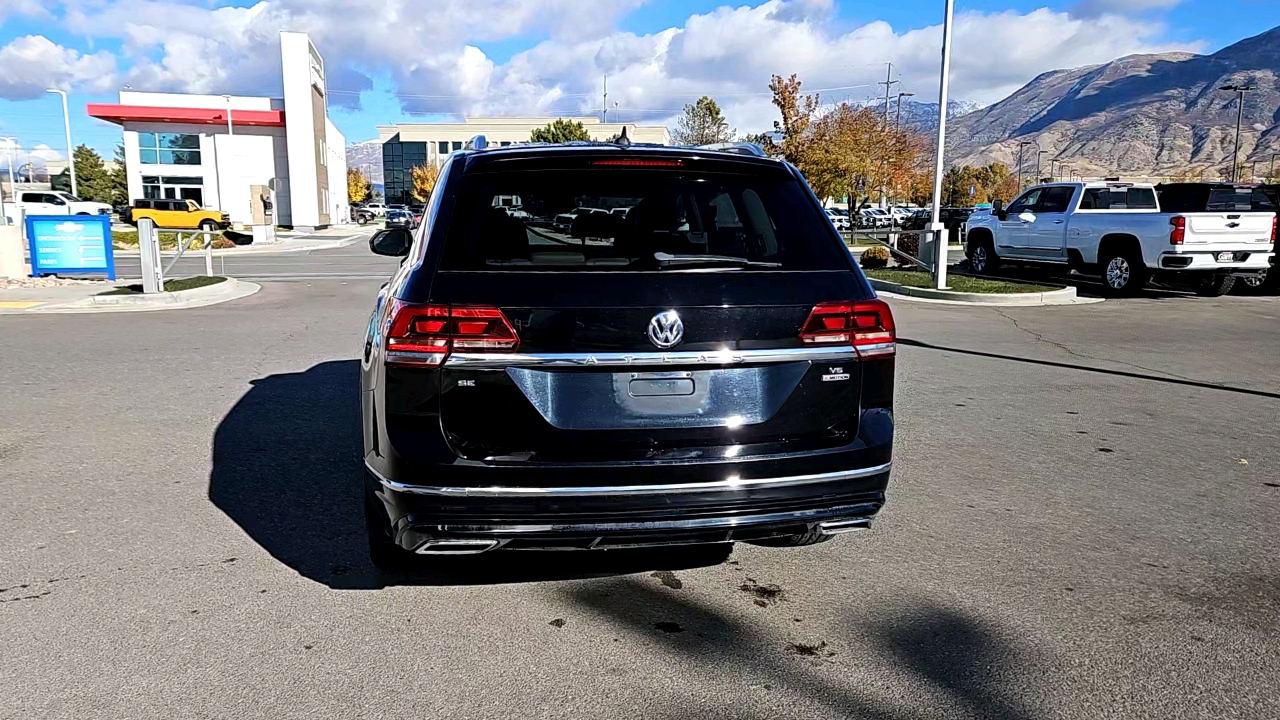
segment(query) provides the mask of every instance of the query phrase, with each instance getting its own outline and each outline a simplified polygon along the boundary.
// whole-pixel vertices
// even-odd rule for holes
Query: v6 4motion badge
[[[828,367],[829,372],[822,375],[822,382],[846,381],[850,379],[850,374],[844,372],[844,367]]]

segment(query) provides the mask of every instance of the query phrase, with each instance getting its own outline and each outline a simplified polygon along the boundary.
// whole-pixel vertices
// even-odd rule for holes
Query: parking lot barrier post
[[[144,294],[164,292],[163,273],[158,236],[153,219],[141,217],[138,221],[138,230],[139,248],[143,290]]]
[[[206,276],[213,276],[213,262],[212,247],[213,237],[211,231],[204,231],[205,251],[205,260]]]

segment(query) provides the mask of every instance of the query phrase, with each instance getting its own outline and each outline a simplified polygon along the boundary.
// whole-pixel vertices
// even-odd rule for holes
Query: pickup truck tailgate
[[[1228,244],[1251,243],[1269,244],[1272,242],[1272,233],[1274,213],[1268,212],[1207,212],[1185,214],[1187,225],[1185,244],[1198,244],[1221,243]]]

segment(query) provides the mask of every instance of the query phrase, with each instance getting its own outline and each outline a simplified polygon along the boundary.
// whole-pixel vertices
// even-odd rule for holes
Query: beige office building
[[[384,184],[384,195],[388,203],[409,203],[412,184],[409,169],[415,166],[439,165],[449,153],[460,149],[474,136],[483,135],[489,145],[505,146],[529,142],[532,130],[545,126],[555,118],[543,117],[498,117],[494,118],[468,118],[456,123],[399,123],[394,125],[378,126],[379,140],[382,144]],[[564,118],[582,123],[593,140],[606,140],[621,133],[625,126],[627,136],[634,142],[645,143],[670,144],[670,133],[666,126],[628,123],[603,123],[595,116]]]

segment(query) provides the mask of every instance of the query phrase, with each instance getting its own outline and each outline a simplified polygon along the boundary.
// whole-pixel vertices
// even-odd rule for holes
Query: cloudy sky
[[[669,123],[682,104],[706,93],[721,101],[732,124],[742,132],[766,130],[774,116],[766,87],[770,73],[799,73],[806,89],[820,90],[826,100],[871,98],[891,61],[899,88],[936,103],[942,0],[777,0],[731,5],[713,0],[264,0],[255,3],[166,0],[0,0],[0,135],[15,135],[23,146],[64,145],[58,96],[44,93],[49,86],[70,90],[74,140],[108,151],[120,139],[117,127],[84,116],[85,102],[113,100],[126,83],[136,90],[279,95],[279,30],[306,30],[327,60],[332,118],[351,142],[375,137],[374,125],[399,120],[487,114],[598,114],[602,79],[608,75],[610,115],[635,122]],[[986,104],[997,101],[1043,71],[1105,61],[1129,53],[1180,50],[1209,52],[1268,28],[1260,19],[1274,12],[1277,0],[957,0],[952,97]]]

